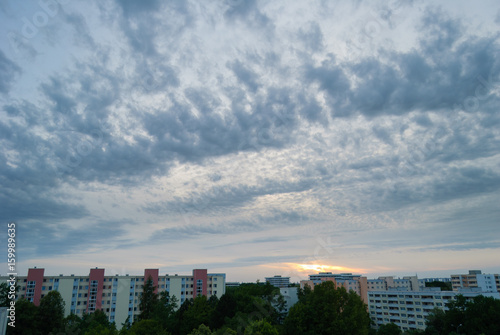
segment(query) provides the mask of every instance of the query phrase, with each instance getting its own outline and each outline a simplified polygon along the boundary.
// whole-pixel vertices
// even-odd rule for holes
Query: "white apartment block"
[[[416,329],[425,330],[425,321],[427,316],[432,309],[437,307],[446,311],[446,303],[461,294],[468,298],[472,298],[478,295],[488,296],[500,299],[500,294],[491,292],[483,292],[471,290],[451,291],[442,291],[438,288],[429,288],[418,291],[409,291],[401,288],[378,291],[368,291],[368,306],[370,317],[377,327],[384,324],[393,323],[399,326],[402,331]]]
[[[367,287],[368,291],[383,290],[387,290],[393,288],[403,289],[410,290],[420,290],[419,280],[417,276],[407,276],[402,278],[395,278],[392,276],[387,276],[383,277],[379,277],[378,279],[367,279]]]
[[[44,276],[44,269],[29,269],[28,276],[17,277],[17,284],[19,288],[15,299],[25,298],[37,305],[47,293],[54,290],[60,293],[65,303],[65,315],[74,314],[81,316],[85,313],[90,313],[98,309],[105,312],[111,322],[115,322],[118,327],[128,319],[132,322],[140,313],[139,305],[145,282],[151,277],[158,293],[168,291],[170,297],[176,296],[178,303],[178,308],[186,300],[200,295],[221,297],[225,292],[225,274],[208,274],[206,269],[193,269],[193,275],[159,275],[159,269],[146,269],[143,275],[124,275],[104,276],[104,269],[91,269],[89,275],[85,276],[66,275],[52,276]],[[0,280],[7,280],[8,277],[0,277]]]
[[[275,275],[274,277],[265,277],[265,281],[278,288],[285,288],[289,286],[290,282],[290,277],[283,277],[279,275]]]
[[[286,305],[285,306],[285,312],[288,313],[289,309],[298,302],[298,287],[283,287],[285,288],[280,288],[280,293],[283,297],[285,301]]]

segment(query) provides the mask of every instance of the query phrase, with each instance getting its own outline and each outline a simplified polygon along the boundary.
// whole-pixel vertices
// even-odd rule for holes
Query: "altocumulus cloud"
[[[500,178],[500,125],[498,4],[467,5],[475,14],[458,14],[451,3],[404,2],[367,4],[271,2],[235,0],[203,2],[177,1],[111,1],[54,5],[51,16],[36,1],[22,6],[10,2],[0,7],[5,34],[0,43],[0,220],[18,222],[23,244],[25,260],[56,259],[61,252],[92,264],[97,250],[110,255],[99,260],[102,267],[128,252],[137,257],[156,251],[166,254],[188,244],[191,251],[178,256],[176,267],[212,265],[221,271],[238,266],[254,268],[273,262],[298,263],[306,259],[350,268],[350,262],[373,273],[378,266],[413,272],[411,260],[431,251],[434,268],[447,263],[449,253],[441,257],[439,252],[498,252],[498,209]],[[331,250],[318,238],[332,237],[336,253],[321,253],[321,259],[315,256],[318,246]],[[408,258],[408,269],[390,261],[388,255]],[[487,256],[478,268],[498,266]],[[36,32],[26,37],[26,20],[36,27]],[[216,245],[228,246],[232,257],[226,257]],[[380,255],[360,259],[379,247]],[[43,25],[31,18],[47,14]],[[143,262],[129,267],[143,269]]]

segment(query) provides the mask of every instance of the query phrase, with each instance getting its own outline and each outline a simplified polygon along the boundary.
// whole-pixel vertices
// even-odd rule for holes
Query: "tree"
[[[79,334],[82,332],[81,327],[82,318],[81,318],[75,314],[71,313],[64,320],[64,333],[67,334]]]
[[[89,314],[85,313],[82,318],[80,323],[79,328],[84,335],[89,335],[98,333],[107,334],[116,334],[116,327],[114,323],[109,322],[107,315],[101,310],[97,310],[94,312]]]
[[[181,333],[186,334],[203,324],[210,324],[214,309],[208,302],[207,297],[203,295],[199,295],[193,300],[193,304],[187,309],[183,315],[183,322],[181,328]]]
[[[363,335],[368,334],[370,327],[370,319],[365,305],[359,296],[353,291],[348,292],[342,287],[337,289],[332,281],[327,281],[318,285],[312,290],[305,290],[299,294],[299,302],[292,307],[284,323],[284,329],[286,334],[328,335],[333,334],[359,334]]]
[[[7,327],[7,335],[38,335],[42,334],[40,330],[39,325],[38,310],[39,308],[32,303],[21,297],[16,303],[16,320],[15,327]]]
[[[160,293],[159,298],[157,302],[154,306],[152,314],[152,319],[160,323],[164,329],[168,329],[172,327],[173,322],[172,318],[175,312],[177,305],[178,299],[174,296],[170,297],[168,292],[164,291]]]
[[[217,329],[222,327],[225,324],[226,318],[231,318],[235,315],[237,308],[237,302],[235,298],[234,294],[229,293],[225,293],[220,299],[217,305],[213,314],[212,323],[213,328]]]
[[[468,300],[462,295],[457,295],[455,299],[447,303],[448,310],[444,311],[435,309],[430,313],[427,319],[427,323],[426,334],[432,335],[449,334],[453,333],[464,334],[500,334],[500,300],[480,295]]]
[[[446,316],[445,312],[441,309],[436,307],[428,313],[428,315],[426,319],[426,328],[425,333],[429,335],[434,335],[443,334],[445,326],[445,320]]]
[[[425,287],[438,287],[442,290],[440,291],[452,291],[452,286],[451,282],[446,282],[434,281],[432,282],[427,282],[425,283]]]
[[[119,332],[120,335],[124,334],[128,334],[128,330],[129,331],[131,327],[130,316],[127,316],[126,320],[125,321],[121,326],[122,326]]]
[[[211,335],[213,334],[209,327],[203,324],[201,324],[198,328],[189,333],[189,335]]]
[[[377,332],[377,335],[399,335],[402,333],[400,327],[393,323],[388,323],[390,324],[385,324],[380,326]]]
[[[134,323],[130,329],[126,334],[131,335],[149,335],[153,334],[158,335],[168,335],[169,333],[164,329],[161,326],[156,320],[151,320],[145,319]]]
[[[149,277],[144,285],[143,290],[141,297],[139,306],[141,311],[139,316],[139,320],[144,320],[152,318],[155,307],[158,301],[158,295],[159,294],[155,293],[156,288],[154,285],[153,280],[151,276]]]
[[[42,334],[48,334],[52,332],[58,332],[64,330],[64,310],[65,304],[60,293],[57,291],[51,291],[40,300],[40,304],[38,309],[38,313],[39,325]]]
[[[9,294],[9,290],[10,288],[6,282],[2,282],[0,285],[0,307],[9,307],[10,303]]]
[[[259,320],[253,322],[245,328],[245,330],[244,335],[279,335],[279,334],[278,330],[265,320]]]

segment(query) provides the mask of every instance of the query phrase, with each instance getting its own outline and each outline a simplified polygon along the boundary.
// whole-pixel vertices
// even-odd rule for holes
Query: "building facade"
[[[170,297],[176,296],[178,303],[178,307],[186,300],[200,295],[221,297],[225,292],[225,274],[209,274],[206,269],[194,269],[192,275],[159,275],[159,269],[145,269],[144,275],[123,275],[105,276],[105,269],[94,268],[90,270],[89,275],[83,276],[68,275],[46,276],[43,269],[29,269],[27,277],[17,277],[17,284],[19,288],[15,299],[24,298],[38,306],[41,300],[49,291],[58,291],[65,303],[65,315],[74,314],[81,316],[85,313],[91,313],[98,309],[104,311],[111,322],[115,322],[119,326],[129,318],[132,322],[140,313],[139,304],[145,282],[151,277],[157,293],[168,292]],[[2,281],[8,277],[0,277]]]
[[[322,272],[313,275],[309,275],[309,280],[304,280],[300,282],[300,287],[303,289],[306,285],[314,289],[314,286],[326,281],[332,281],[336,287],[344,287],[348,291],[353,291],[357,293],[365,303],[368,303],[367,296],[368,287],[367,284],[367,278],[363,276],[359,275],[353,275],[352,273],[348,273],[334,274],[330,272]]]
[[[289,286],[290,282],[290,277],[283,277],[279,275],[275,275],[274,277],[265,277],[265,281],[278,288],[285,288]]]
[[[421,289],[419,279],[415,276],[406,276],[402,278],[395,278],[392,276],[387,276],[383,277],[379,277],[378,279],[370,279],[367,281],[368,291],[381,290],[386,290],[395,288],[400,289],[398,288],[417,291]]]
[[[284,288],[280,288],[280,293],[283,297],[285,301],[285,310],[284,312],[288,313],[291,307],[297,303],[298,301],[298,287],[282,287]]]
[[[446,303],[451,300],[455,299],[457,295],[461,294],[469,299],[479,295],[489,296],[500,299],[500,293],[485,293],[478,290],[442,291],[438,288],[429,288],[417,291],[409,291],[403,288],[396,288],[382,291],[368,291],[368,307],[371,320],[373,321],[377,328],[381,325],[391,323],[398,325],[403,332],[416,329],[425,330],[425,320],[430,311],[434,308],[438,308],[443,310],[447,310]]]
[[[475,288],[479,289],[484,292],[500,292],[500,274],[482,274],[482,270],[469,270],[469,274],[461,274],[451,275],[452,289],[455,291],[465,288]]]

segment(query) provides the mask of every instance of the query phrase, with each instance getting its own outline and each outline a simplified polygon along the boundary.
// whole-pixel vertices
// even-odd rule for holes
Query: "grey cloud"
[[[348,116],[351,111],[344,111],[336,106],[344,106],[350,89],[350,84],[341,66],[336,62],[334,57],[332,55],[329,59],[322,62],[321,66],[317,67],[309,64],[305,65],[304,70],[304,76],[308,83],[319,83],[320,89],[326,91],[332,100],[330,103],[334,108],[333,112],[335,116]]]
[[[464,28],[459,20],[450,18],[449,16],[440,9],[428,8],[427,9],[420,27],[426,33],[426,37],[421,42],[422,47],[427,51],[432,53],[436,52],[442,52],[451,49],[463,34]]]
[[[265,28],[267,33],[267,34],[271,34],[274,29],[274,26],[271,20],[264,14],[258,8],[256,0],[227,0],[228,7],[224,14],[225,18],[230,21],[237,19],[241,19],[248,23],[251,27],[256,28]]]
[[[478,100],[482,102],[493,95],[492,87],[485,87],[486,78],[496,78],[500,72],[500,64],[497,56],[499,49],[497,36],[476,37],[466,36],[460,22],[449,18],[443,12],[429,10],[422,20],[422,28],[425,32],[419,44],[420,48],[405,52],[395,52],[391,50],[384,50],[381,59],[367,58],[351,63],[340,64],[332,57],[322,62],[321,66],[304,65],[304,79],[312,83],[319,83],[320,89],[328,93],[329,103],[334,117],[361,114],[370,117],[386,114],[402,115],[415,110],[436,110],[447,109],[473,111],[477,108]],[[348,79],[349,75],[355,75],[357,83],[353,88]]]
[[[306,47],[308,49],[314,52],[321,51],[323,48],[323,34],[319,25],[315,22],[309,22],[306,28],[300,28],[298,35]]]
[[[186,224],[169,228],[165,228],[155,232],[149,239],[151,242],[172,241],[177,241],[187,239],[197,238],[201,235],[224,235],[255,231],[259,229],[257,224],[255,222],[246,220],[238,220],[240,221],[219,223],[208,222],[203,224]]]
[[[0,93],[7,94],[11,88],[13,82],[17,75],[21,74],[21,68],[15,63],[6,57],[2,50],[0,50]]]
[[[292,210],[284,212],[276,210],[267,215],[263,215],[257,214],[248,219],[229,220],[222,216],[216,221],[212,218],[205,219],[206,222],[199,224],[195,223],[191,223],[189,216],[183,215],[184,222],[182,225],[161,229],[153,233],[148,240],[155,243],[166,240],[179,241],[179,240],[192,239],[207,235],[220,236],[236,235],[241,233],[250,232],[259,232],[278,227],[288,227],[298,226],[309,219],[307,216],[298,213]],[[275,236],[270,238],[256,239],[253,243],[264,243],[271,242],[286,241],[294,237],[281,237]],[[218,247],[233,245],[231,244],[226,244]],[[242,242],[246,244],[251,242]]]
[[[159,10],[161,2],[157,0],[146,0],[138,2],[131,0],[121,0],[116,2],[119,4],[123,10],[125,16],[132,16],[146,12],[154,12]]]
[[[93,249],[102,250],[113,248],[116,243],[120,243],[122,236],[125,232],[124,225],[130,224],[130,222],[109,221],[99,221],[95,223],[89,223],[83,228],[76,228],[61,224],[51,223],[47,223],[47,221],[34,221],[29,223],[25,222],[18,222],[16,226],[19,239],[21,254],[23,258],[42,257],[60,255],[64,249],[64,254],[80,253],[84,250],[89,250]]]
[[[95,42],[90,33],[85,17],[80,14],[72,13],[70,14],[66,14],[65,18],[67,23],[73,26],[74,32],[74,36],[76,43],[76,45],[80,45],[89,49],[94,50],[97,46]]]
[[[232,69],[239,81],[249,88],[251,92],[255,93],[259,87],[257,80],[258,76],[253,72],[245,67],[239,60],[235,60],[232,64],[228,64],[228,67]]]
[[[161,202],[148,205],[142,208],[147,212],[156,214],[181,213],[193,213],[200,214],[209,211],[215,211],[222,208],[228,209],[245,206],[255,200],[259,197],[271,194],[275,194],[306,191],[315,185],[306,179],[299,182],[278,182],[269,180],[258,186],[250,186],[242,184],[234,186],[219,186],[215,185],[207,192],[192,194],[186,198],[176,198],[172,201]]]
[[[237,263],[250,264],[260,264],[273,263],[296,262],[301,261],[305,259],[304,255],[288,255],[284,256],[277,255],[275,256],[261,256],[243,257],[232,260]]]

